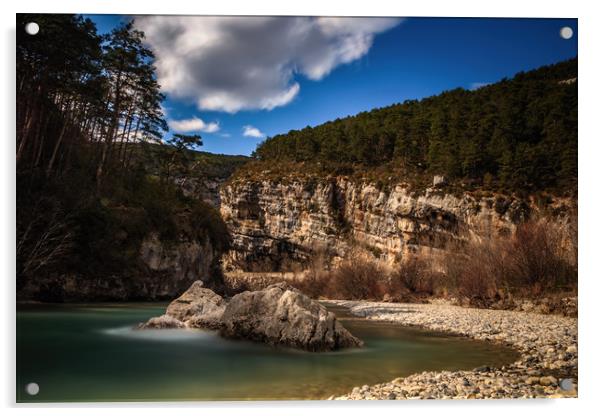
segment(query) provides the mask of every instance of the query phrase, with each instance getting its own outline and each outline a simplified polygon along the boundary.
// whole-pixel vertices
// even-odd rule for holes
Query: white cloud
[[[300,74],[312,80],[320,80],[338,66],[358,59],[365,55],[373,44],[374,36],[399,24],[401,19],[385,18],[274,17],[141,16],[136,18],[136,27],[144,31],[148,43],[155,53],[158,78],[163,90],[174,98],[193,100],[201,110],[212,110],[234,112],[247,109],[271,109],[288,104],[299,92],[300,86],[295,77]]]
[[[260,138],[264,137],[266,135],[265,134],[255,127],[250,125],[247,125],[243,127],[243,136],[247,137]]]
[[[194,115],[192,118],[180,120],[169,120],[168,124],[171,129],[179,133],[195,132],[195,131],[199,132],[214,133],[220,130],[219,123],[215,122],[211,122],[207,123]]]
[[[476,90],[482,88],[491,84],[492,83],[486,82],[474,82],[470,84],[470,90]]]

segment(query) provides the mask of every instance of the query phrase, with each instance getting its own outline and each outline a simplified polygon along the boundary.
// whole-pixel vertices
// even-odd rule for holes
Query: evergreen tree
[[[364,171],[384,165],[402,166],[411,172],[447,175],[451,178],[469,178],[474,181],[483,181],[486,175],[488,185],[496,184],[509,190],[523,189],[532,191],[545,189],[574,190],[577,175],[577,58],[519,74],[512,79],[504,79],[497,83],[472,91],[457,89],[418,101],[412,100],[326,123],[322,125],[268,138],[258,146],[254,154],[258,160],[286,162],[288,160],[333,162],[361,166]]]

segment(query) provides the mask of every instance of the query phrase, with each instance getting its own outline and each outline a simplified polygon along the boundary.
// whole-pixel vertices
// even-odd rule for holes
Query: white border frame
[[[503,415],[523,411],[567,415],[596,408],[601,367],[596,357],[600,344],[597,306],[600,302],[602,276],[599,272],[597,243],[602,233],[598,208],[602,206],[599,163],[602,156],[600,117],[601,83],[602,20],[593,1],[544,1],[506,0],[499,2],[460,0],[425,0],[413,2],[397,2],[382,0],[371,0],[356,4],[344,1],[305,0],[293,3],[271,0],[196,2],[174,0],[152,3],[148,0],[107,1],[31,0],[16,2],[10,0],[2,3],[2,77],[1,117],[4,134],[1,140],[3,161],[0,165],[3,185],[1,265],[4,271],[0,279],[3,283],[3,330],[5,336],[0,343],[3,361],[0,391],[3,406],[8,407],[8,413],[64,415],[81,415],[84,407],[86,413],[102,415],[118,409],[149,415],[164,415],[167,411],[180,414],[225,413],[239,413],[244,411],[246,415],[305,415],[309,412],[328,414],[341,411],[347,414],[419,412],[426,413]],[[395,16],[514,17],[570,17],[579,19],[579,231],[579,264],[580,268],[579,289],[579,344],[580,362],[578,399],[399,402],[233,402],[81,404],[15,405],[15,247],[15,16],[16,12],[138,14],[182,14],[299,15]]]

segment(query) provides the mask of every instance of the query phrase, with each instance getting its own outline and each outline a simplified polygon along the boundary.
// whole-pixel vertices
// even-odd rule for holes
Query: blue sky
[[[296,34],[313,38],[311,43],[290,41],[290,23],[267,22],[263,29],[261,21],[251,29],[241,23],[227,24],[195,20],[196,30],[179,27],[191,25],[190,21],[173,22],[178,17],[142,18],[140,25],[149,36],[151,49],[156,49],[160,82],[166,86],[165,112],[173,127],[189,126],[186,130],[191,133],[196,125],[201,131],[205,151],[229,154],[250,154],[265,137],[309,126],[410,99],[422,98],[458,87],[469,89],[507,77],[516,73],[577,56],[577,19],[406,18],[398,21],[354,21],[327,25],[326,36],[314,36],[317,29],[307,29],[308,21],[298,22]],[[105,32],[129,17],[109,15],[89,15],[101,32]],[[560,37],[560,29],[568,26],[574,31],[571,39]],[[205,33],[215,38],[210,48],[203,47]],[[251,39],[265,48],[249,52]],[[179,56],[174,45],[187,45]],[[182,36],[166,38],[179,29]],[[176,66],[167,66],[175,60]]]

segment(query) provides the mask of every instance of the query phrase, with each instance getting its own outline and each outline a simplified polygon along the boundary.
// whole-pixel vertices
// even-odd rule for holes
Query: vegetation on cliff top
[[[420,100],[412,100],[333,121],[314,127],[309,127],[268,138],[258,146],[254,154],[258,162],[249,165],[245,170],[278,172],[278,165],[286,166],[289,173],[309,171],[369,177],[373,171],[380,178],[394,177],[426,184],[426,178],[435,174],[444,174],[451,180],[460,180],[491,189],[530,192],[543,190],[576,193],[577,172],[577,58],[516,75],[512,78],[471,91],[459,88]]]
[[[141,163],[151,172],[157,175],[167,175],[173,178],[185,178],[189,180],[226,180],[240,167],[250,161],[249,157],[241,155],[235,155],[217,154],[194,150],[186,146],[179,149],[175,146],[168,146],[150,143],[135,144],[134,153]]]

